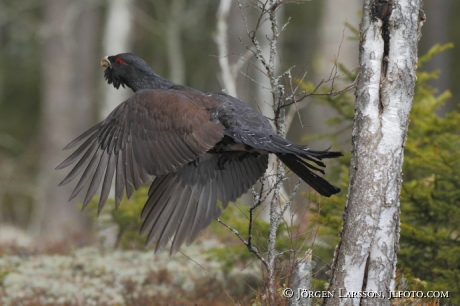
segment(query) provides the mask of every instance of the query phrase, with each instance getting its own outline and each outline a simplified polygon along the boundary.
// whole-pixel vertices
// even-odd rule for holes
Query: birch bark
[[[352,134],[352,158],[350,168],[350,181],[348,197],[344,214],[344,223],[340,242],[336,250],[331,276],[330,291],[334,292],[334,297],[324,301],[324,305],[390,305],[389,292],[394,290],[394,280],[396,264],[396,254],[399,248],[399,197],[402,178],[401,168],[403,160],[403,153],[413,98],[416,78],[417,44],[420,34],[420,28],[424,19],[421,10],[421,0],[365,0],[360,32],[360,68],[357,84],[354,124]],[[360,297],[365,291],[383,294],[382,298],[366,298]]]
[[[113,55],[127,52],[131,52],[131,40],[133,24],[132,23],[132,13],[130,8],[133,4],[133,0],[112,0],[108,8],[108,9],[103,36],[103,56]],[[120,103],[129,98],[132,90],[120,87],[120,89],[116,90],[111,86],[107,86],[106,82],[103,78],[99,78],[104,92],[104,101],[99,114],[100,119],[104,119]]]

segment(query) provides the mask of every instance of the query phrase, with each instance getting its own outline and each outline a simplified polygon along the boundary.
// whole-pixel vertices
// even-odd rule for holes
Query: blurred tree
[[[425,54],[429,48],[436,44],[444,44],[450,41],[449,29],[451,18],[450,12],[454,5],[451,0],[431,0],[429,1],[425,1],[425,11],[428,12],[428,17],[421,41],[422,50],[421,50],[422,54]],[[442,91],[452,88],[451,84],[452,54],[452,50],[449,50],[438,56],[434,56],[427,64],[427,69],[430,70],[440,69],[443,73],[436,79],[430,80],[430,84],[435,88]],[[450,102],[439,110],[444,112],[457,106],[454,105],[450,105]]]
[[[308,80],[314,80],[317,85],[322,81],[331,86],[331,90],[338,90],[345,85],[341,80],[335,77],[341,73],[338,69],[337,63],[345,63],[352,69],[358,68],[358,58],[359,52],[356,38],[358,33],[352,31],[357,31],[360,20],[360,15],[359,13],[362,9],[362,0],[354,0],[348,1],[338,0],[324,0],[322,4],[319,22],[315,35],[316,41],[314,58],[312,60],[312,71],[308,71]],[[327,131],[332,131],[329,126],[325,125],[323,120],[334,115],[333,109],[326,105],[322,105],[319,103],[311,103],[308,107],[308,111],[303,110],[302,115],[303,121],[305,126],[301,126],[298,122],[293,126],[293,129],[308,131],[308,134],[313,135]],[[329,146],[328,140],[313,140],[313,144],[325,147]]]
[[[214,29],[215,13],[218,2],[209,0],[201,1],[179,0],[172,1],[158,0],[143,0],[137,2],[132,8],[135,22],[133,39],[135,52],[149,63],[155,72],[164,77],[185,85],[192,86],[204,91],[211,91],[217,83],[214,72],[213,66],[216,62],[212,60],[203,60],[203,56],[215,53],[211,33]],[[209,50],[208,53],[203,54],[203,50]]]
[[[0,218],[0,222],[4,223],[8,222],[20,226],[26,226],[29,221],[29,217],[35,191],[34,177],[35,165],[37,160],[36,153],[35,132],[38,127],[39,89],[40,82],[39,75],[41,64],[38,43],[38,34],[36,30],[41,24],[40,16],[41,10],[40,1],[33,0],[17,1],[0,1]]]
[[[108,7],[105,19],[105,23],[102,42],[103,56],[115,55],[116,54],[128,52],[132,52],[132,41],[133,29],[132,12],[133,0],[113,0]],[[121,87],[119,90],[114,90],[113,86],[107,86],[106,80],[101,77],[100,80],[104,95],[103,102],[100,108],[100,119],[104,119],[118,104],[125,100],[130,96],[132,91],[128,88]]]
[[[60,0],[45,0],[44,5],[44,21],[43,30],[45,34],[43,45],[43,76],[40,144],[40,169],[38,175],[36,201],[34,219],[31,228],[35,235],[39,236],[42,241],[55,242],[67,241],[71,237],[79,236],[88,230],[88,221],[84,214],[79,214],[74,204],[68,203],[68,198],[72,190],[70,186],[57,188],[58,183],[63,179],[62,173],[53,170],[59,162],[65,158],[62,148],[72,139],[93,124],[95,114],[93,105],[95,85],[95,78],[93,66],[97,64],[99,59],[97,42],[100,34],[97,30],[99,26],[99,13],[96,7],[90,1]]]
[[[451,59],[450,66],[451,66],[450,73],[450,84],[453,85],[449,88],[454,96],[452,107],[458,110],[459,106],[458,98],[460,95],[460,86],[455,86],[458,79],[460,79],[460,18],[458,18],[458,13],[456,13],[460,11],[460,1],[452,0],[445,0],[450,3],[450,8],[448,16],[449,24],[447,28],[448,34],[448,42],[452,42],[454,44],[454,48],[449,52],[451,52],[450,59]],[[425,47],[427,51],[432,46],[429,45]],[[430,18],[430,14],[428,14],[428,19]],[[440,67],[435,67],[438,69]]]

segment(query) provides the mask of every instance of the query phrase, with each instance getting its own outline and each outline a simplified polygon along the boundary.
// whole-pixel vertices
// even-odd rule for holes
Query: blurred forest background
[[[87,214],[78,212],[81,198],[68,202],[72,186],[57,187],[66,173],[53,170],[68,154],[61,149],[77,136],[104,117],[119,103],[132,93],[128,90],[117,90],[105,83],[99,61],[104,56],[130,51],[145,59],[158,74],[175,82],[188,85],[203,91],[221,91],[226,85],[220,83],[218,76],[220,70],[215,40],[217,11],[220,1],[214,0],[16,0],[0,0],[0,215],[1,231],[7,225],[22,229],[40,246],[73,240],[79,244],[87,243],[91,220]],[[301,78],[306,72],[305,83],[318,84],[323,79],[328,79],[337,59],[352,75],[358,61],[358,43],[354,29],[359,27],[362,0],[313,0],[304,5],[286,5],[279,15],[282,21],[290,20],[278,46],[283,70],[295,65],[293,75]],[[425,89],[419,96],[428,100],[449,89],[451,93],[417,114],[423,117],[435,116],[434,126],[458,109],[460,89],[456,82],[460,77],[460,20],[456,16],[460,9],[460,2],[452,0],[427,0],[423,6],[428,19],[423,28],[419,51],[420,57],[437,44],[453,43],[454,47],[432,56],[423,66],[423,71],[441,70],[442,74],[423,77]],[[288,138],[297,142],[305,142],[306,136],[310,136],[309,145],[319,149],[330,144],[332,140],[315,141],[313,135],[330,133],[335,130],[325,121],[341,113],[332,100],[327,103],[322,99],[309,98],[298,116],[293,116],[293,122],[288,132]],[[237,78],[238,97],[263,111],[270,96],[257,84],[266,82],[250,58],[241,68]],[[247,52],[240,40],[247,43],[248,39],[238,2],[234,1],[228,18],[229,60],[234,64]],[[417,251],[403,251],[401,258],[410,261],[439,258],[432,244],[416,259],[410,257]],[[342,193],[337,203],[336,219],[326,217],[319,222],[332,222],[332,228],[340,229],[340,217],[346,193]],[[459,197],[450,193],[444,201],[448,204],[438,214],[449,215],[450,204],[458,206]],[[348,134],[345,130],[346,135],[334,142],[334,150],[349,151]],[[460,259],[451,253],[445,270],[458,271]],[[253,24],[250,7],[254,2],[240,0],[249,25]],[[460,276],[452,275],[448,284],[460,292]],[[403,217],[410,228],[417,232],[424,225]],[[338,170],[331,173],[342,173],[340,177],[328,177],[334,181],[345,185],[346,175]],[[458,227],[450,231],[447,238],[459,243]],[[432,270],[428,280],[436,280],[443,272]],[[344,79],[335,86],[336,91],[353,81]],[[444,131],[459,132],[450,120]],[[411,170],[414,177],[422,164],[415,161]],[[414,238],[410,247],[416,249],[423,237]],[[445,149],[456,157],[458,147]],[[438,233],[439,226],[422,232]],[[413,144],[413,156],[417,157],[417,144]],[[452,290],[445,283],[438,290]],[[423,124],[418,126],[421,134],[427,128]],[[440,237],[435,235],[425,239],[436,241]],[[422,134],[428,138],[440,131]],[[412,193],[406,192],[406,200],[410,202]],[[408,272],[416,274],[416,269],[408,267]],[[406,210],[408,216],[416,208]],[[336,207],[333,200],[329,208]],[[335,246],[331,242],[328,252]]]

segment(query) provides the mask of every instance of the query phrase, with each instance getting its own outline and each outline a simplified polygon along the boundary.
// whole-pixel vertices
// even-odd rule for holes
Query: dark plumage
[[[102,182],[99,211],[104,207],[115,176],[115,199],[117,208],[125,191],[128,197],[144,183],[155,177],[149,191],[149,195],[141,216],[143,223],[140,234],[148,234],[147,245],[156,244],[155,251],[159,251],[171,240],[171,254],[175,253],[183,242],[192,243],[199,233],[221,214],[222,210],[217,204],[219,200],[223,208],[246,192],[267,170],[269,153],[275,153],[282,162],[320,194],[328,197],[340,191],[313,171],[324,173],[319,167],[325,167],[320,159],[340,157],[341,152],[315,151],[303,146],[294,144],[275,134],[267,118],[238,99],[222,93],[204,93],[192,88],[175,84],[156,75],[145,61],[132,54],[125,53],[105,58],[100,62],[106,69],[104,75],[106,80],[115,87],[129,86],[135,94],[116,108],[107,118],[84,133],[63,149],[78,148],[56,169],[61,169],[76,162],[75,166],[61,183],[65,184],[82,174],[70,198],[75,197],[85,185],[89,186],[82,207],[87,205]]]

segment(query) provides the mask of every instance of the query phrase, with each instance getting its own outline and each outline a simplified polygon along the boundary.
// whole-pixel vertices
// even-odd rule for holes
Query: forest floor
[[[143,248],[131,249],[114,248],[97,241],[80,247],[63,245],[39,251],[33,239],[20,229],[9,226],[0,226],[0,306],[52,306],[56,305],[65,306],[180,306],[265,305],[263,290],[264,285],[260,264],[252,256],[246,257],[244,251],[234,252],[232,243],[219,241],[217,236],[205,231],[194,243],[187,247],[183,247],[174,257],[170,257],[168,249],[156,254],[150,249]],[[392,306],[433,306],[446,305],[437,300],[425,300],[417,298],[404,298],[392,300]],[[313,300],[314,305],[319,301]]]
[[[220,243],[215,240],[201,239],[171,258],[167,250],[155,255],[151,249],[139,250],[124,250],[94,245],[83,246],[78,248],[39,252],[31,248],[32,239],[19,229],[2,226],[0,230],[0,305],[25,305],[29,306],[52,305],[121,305],[249,305],[256,295],[260,276],[260,268],[256,265],[244,269],[238,268],[226,269],[223,263],[212,259],[207,251]]]

